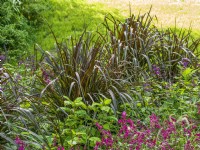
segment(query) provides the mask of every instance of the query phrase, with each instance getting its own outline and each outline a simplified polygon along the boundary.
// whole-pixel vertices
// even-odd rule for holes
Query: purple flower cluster
[[[181,63],[185,69],[186,68],[187,68],[190,62],[191,61],[187,58],[182,58]]]
[[[147,130],[141,126],[141,122],[137,122],[139,126],[135,125],[137,124],[134,124],[133,120],[129,119],[126,119],[126,112],[123,112],[121,118],[118,122],[121,128],[120,129],[118,134],[118,138],[124,139],[124,142],[129,143],[129,148],[132,149],[140,150],[142,146],[143,143],[147,144],[150,147],[154,147],[156,141],[151,139],[145,138],[150,135],[151,131],[149,130]],[[138,127],[142,130],[140,131],[138,131]]]
[[[15,140],[16,145],[17,143],[18,149],[19,150],[25,150],[26,144],[17,136]]]
[[[192,130],[188,128],[184,128],[184,135],[188,137],[192,136],[191,135]]]
[[[49,75],[45,70],[41,69],[42,73],[42,76],[46,84],[49,84],[51,80],[50,81]]]
[[[149,83],[145,83],[144,85],[143,83],[143,87],[144,91],[151,92],[152,90],[152,88],[150,84]]]
[[[160,76],[161,74],[160,68],[156,65],[154,65],[156,64],[152,65],[152,68],[155,75]]]
[[[173,148],[171,148],[171,147],[167,141],[162,141],[159,147],[160,147],[161,150],[173,150]]]

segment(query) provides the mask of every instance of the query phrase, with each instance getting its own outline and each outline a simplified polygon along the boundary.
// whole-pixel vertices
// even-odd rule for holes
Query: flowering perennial
[[[154,65],[152,65],[152,68],[154,72],[157,76],[160,76],[161,75],[160,68],[158,66]]]
[[[16,145],[17,143],[18,149],[19,150],[25,150],[26,144],[17,136],[15,140]]]
[[[142,125],[141,121],[137,121],[135,124],[133,120],[127,119],[127,115],[124,111],[121,116],[121,119],[118,120],[119,130],[115,137],[113,136],[110,131],[104,130],[102,126],[98,123],[96,123],[96,127],[97,127],[101,134],[101,141],[96,143],[94,150],[103,149],[117,150],[124,149],[136,150],[147,149],[171,150],[174,150],[181,147],[176,147],[178,139],[176,139],[181,137],[184,138],[185,144],[183,142],[181,150],[182,149],[187,150],[194,150],[194,145],[193,147],[194,142],[192,143],[189,139],[190,137],[194,138],[196,142],[200,142],[200,133],[195,134],[195,135],[191,133],[198,127],[195,125],[191,125],[189,126],[181,121],[180,123],[174,118],[171,117],[161,125],[159,122],[159,118],[154,114],[150,115],[150,126],[148,127],[144,125]],[[183,128],[180,130],[176,129],[179,127],[179,129]],[[196,137],[196,138],[192,137],[192,135]]]

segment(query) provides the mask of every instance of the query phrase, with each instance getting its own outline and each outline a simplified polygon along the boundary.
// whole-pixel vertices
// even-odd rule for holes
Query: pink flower
[[[124,110],[122,113],[122,117],[121,115],[122,119],[124,119],[126,118],[126,112]]]
[[[176,119],[170,116],[170,121],[175,122],[176,122]]]
[[[190,140],[188,140],[184,147],[184,150],[194,150],[194,148],[191,144]]]
[[[96,125],[98,129],[98,130],[102,130],[103,127],[97,122]]]
[[[170,146],[168,142],[167,141],[163,141],[160,146],[161,148],[161,150],[173,150]]]
[[[164,140],[165,140],[170,138],[170,133],[166,130],[162,129],[161,132],[161,134]]]
[[[135,126],[133,121],[130,119],[126,119],[126,112],[123,112],[122,115],[121,119],[119,119],[118,123],[119,123],[121,127],[118,134],[119,136],[124,138],[125,139],[126,139],[134,134],[136,126]]]
[[[108,147],[112,147],[113,143],[114,142],[111,134],[110,131],[104,130],[102,126],[98,123],[96,123],[96,125],[102,136],[101,142],[100,143],[96,143],[96,147],[95,145],[96,149],[98,149],[99,145],[104,145]]]
[[[99,146],[101,146],[101,142],[96,142],[94,149],[94,150],[98,150]]]
[[[147,146],[150,148],[154,148],[156,144],[156,139],[152,140],[147,140]]]
[[[65,150],[64,147],[60,146],[58,146],[57,150]]]
[[[195,138],[196,141],[200,141],[200,133],[197,133],[196,136],[196,140]]]
[[[16,145],[17,143],[18,149],[19,150],[25,150],[25,148],[26,144],[17,136],[15,140]]]
[[[191,129],[184,128],[184,135],[185,135],[189,137],[191,136],[191,131],[192,133]]]
[[[156,128],[159,129],[160,127],[160,126],[157,116],[154,114],[153,113],[150,117],[150,125],[152,128]]]

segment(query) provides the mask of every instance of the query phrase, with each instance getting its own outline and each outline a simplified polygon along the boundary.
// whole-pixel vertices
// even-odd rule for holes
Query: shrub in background
[[[46,9],[48,3],[44,1],[28,1],[24,0],[20,1],[3,0],[2,2],[1,0],[0,13],[0,54],[2,54],[6,55],[8,61],[13,63],[16,59],[21,58],[27,54],[30,53],[30,45],[33,43],[35,36],[33,33],[36,29],[41,24],[42,20],[40,13]]]
[[[28,34],[29,26],[27,25],[27,21],[16,11],[15,11],[11,2],[9,1],[4,1],[1,3],[0,10],[1,17],[0,26],[0,36],[1,34],[0,41],[0,52],[1,54],[5,54],[8,57],[9,54],[12,58],[15,58],[15,55],[19,57],[24,55],[25,51],[28,47],[28,43],[29,39],[28,38]]]
[[[44,24],[43,12],[48,9],[51,9],[51,5],[52,5],[51,1],[43,0],[14,0],[13,3],[15,6],[15,7],[20,13],[27,21],[30,26],[38,28],[43,22]]]

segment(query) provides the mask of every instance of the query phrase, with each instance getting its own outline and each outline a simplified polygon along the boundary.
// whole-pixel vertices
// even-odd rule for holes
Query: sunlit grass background
[[[178,27],[181,27],[188,28],[191,24],[194,29],[199,30],[200,24],[200,11],[199,6],[200,8],[200,2],[189,1],[185,2],[180,2],[165,0],[153,0],[149,1],[147,0],[143,1],[133,0],[110,0],[112,1],[104,0],[89,0],[91,4],[98,3],[104,4],[109,8],[113,9],[114,8],[120,10],[120,11],[123,16],[127,16],[129,12],[129,2],[130,4],[132,9],[132,13],[138,14],[139,12],[144,13],[152,6],[153,7],[152,11],[152,15],[156,15],[158,19],[160,25],[167,26],[174,26],[175,22],[175,18],[177,23]]]
[[[130,12],[129,6],[131,8],[131,12],[135,14],[141,13],[141,14],[145,13],[152,7],[151,14],[157,17],[154,21],[156,25],[160,28],[175,27],[187,29],[192,28],[193,30],[193,34],[196,38],[200,36],[200,2],[197,0],[180,1],[168,0],[54,0],[54,6],[43,14],[44,18],[48,21],[41,27],[37,34],[38,40],[40,45],[45,49],[49,49],[53,46],[48,44],[53,42],[54,40],[48,28],[47,23],[51,26],[56,36],[60,41],[68,37],[73,34],[80,35],[80,34],[86,26],[89,31],[94,31],[98,28],[100,31],[102,28],[101,22],[102,23],[106,14],[110,13],[122,21],[129,16]]]

